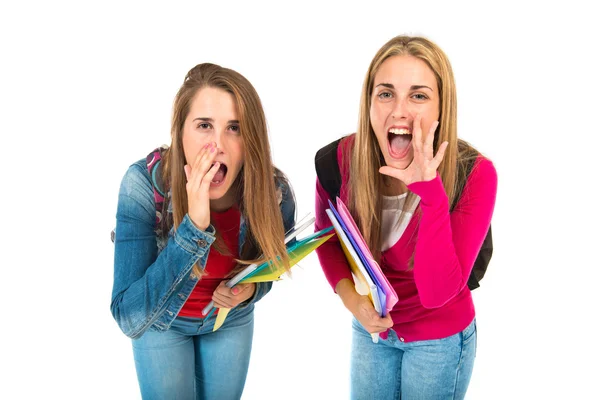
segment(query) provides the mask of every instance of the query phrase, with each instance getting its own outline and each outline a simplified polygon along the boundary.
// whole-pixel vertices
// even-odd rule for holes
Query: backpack
[[[162,168],[160,164],[165,152],[169,148],[164,145],[155,149],[146,156],[146,165],[151,178],[153,190],[156,214],[155,232],[159,238],[168,234],[165,217],[168,218],[169,216],[164,209],[165,198],[167,195],[164,191],[164,186],[162,178]]]
[[[339,195],[342,181],[337,156],[338,146],[343,137],[319,149],[315,156],[315,165],[317,176],[321,185],[329,195],[333,202]],[[490,227],[475,262],[468,280],[468,286],[470,290],[477,289],[480,285],[479,283],[485,274],[493,252],[492,232]],[[467,165],[467,176],[469,175],[473,167],[475,159]],[[456,205],[454,202],[449,210],[452,211]],[[459,187],[459,193],[463,191],[463,187]]]
[[[160,166],[164,153],[168,148],[167,146],[162,146],[155,149],[146,156],[146,166],[151,178],[156,214],[155,231],[158,237],[164,236],[163,227],[164,229],[163,209],[164,201],[166,195],[163,190],[162,173]],[[115,238],[115,232],[114,228],[111,232],[111,240],[114,244]]]

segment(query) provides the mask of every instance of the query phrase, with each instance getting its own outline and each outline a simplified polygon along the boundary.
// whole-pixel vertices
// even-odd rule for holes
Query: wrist
[[[339,295],[345,307],[352,312],[354,309],[360,296],[361,295],[356,292],[354,283],[348,278],[344,278],[338,282],[335,289],[337,294]]]
[[[216,231],[213,225],[209,224],[211,223],[205,224],[200,224],[194,220],[190,215],[189,218],[193,225],[199,230],[205,232],[209,234],[214,235]]]
[[[248,291],[249,293],[247,297],[244,301],[247,301],[253,297],[256,292],[256,283],[250,283],[249,286]]]
[[[200,224],[195,221],[194,220],[194,219],[190,217],[190,219],[194,226],[198,229],[202,231],[205,231],[207,229],[208,225],[204,224]]]
[[[427,182],[428,182],[435,179],[436,178],[438,173],[437,170],[432,170],[434,171],[429,171],[429,172],[424,174],[423,179],[420,181]]]

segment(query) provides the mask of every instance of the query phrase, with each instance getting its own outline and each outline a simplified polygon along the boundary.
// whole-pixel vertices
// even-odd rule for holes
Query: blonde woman
[[[340,192],[373,254],[400,299],[391,311],[383,317],[379,316],[368,297],[358,294],[340,244],[331,240],[317,249],[321,265],[330,284],[354,317],[351,365],[351,394],[353,399],[461,399],[465,396],[473,368],[476,349],[475,310],[467,282],[474,263],[490,225],[496,197],[497,177],[493,164],[468,144],[457,137],[457,112],[455,83],[448,58],[437,45],[422,37],[399,36],[392,39],[379,50],[370,64],[363,87],[357,132],[327,146],[318,153],[319,158],[326,151],[336,151],[342,182]],[[325,212],[329,196],[318,179],[316,199],[316,230],[331,225]],[[379,340],[372,340],[372,333],[379,333]]]
[[[164,151],[158,150],[129,167],[120,186],[115,237],[114,283],[110,310],[122,331],[131,338],[139,384],[144,399],[240,399],[248,369],[252,341],[254,304],[270,290],[271,283],[241,284],[229,290],[224,284],[224,279],[261,255],[268,259],[280,257],[287,266],[288,260],[284,242],[284,232],[293,226],[295,217],[295,201],[287,180],[272,164],[265,117],[259,97],[250,82],[237,72],[212,64],[199,64],[189,71],[174,101],[170,146]],[[216,307],[233,308],[223,326],[213,333],[215,318],[202,316],[202,310],[212,299]]]

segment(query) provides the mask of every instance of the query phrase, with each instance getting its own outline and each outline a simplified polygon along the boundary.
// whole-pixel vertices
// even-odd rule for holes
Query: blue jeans
[[[135,363],[140,389],[144,400],[161,399],[161,400],[202,399],[236,400],[241,398],[249,365],[253,333],[254,317],[254,306],[240,310],[232,309],[222,327],[213,332],[215,317],[204,319],[177,317],[168,330],[162,332],[147,331],[138,339],[132,340]]]
[[[443,339],[418,341],[406,343],[399,340],[396,332],[390,329],[387,341],[380,338],[379,343],[373,343],[371,337],[355,318],[353,324],[351,367],[351,398],[355,400],[374,400],[401,399],[405,400],[464,399],[468,387],[475,359],[477,335],[475,319],[463,331]]]

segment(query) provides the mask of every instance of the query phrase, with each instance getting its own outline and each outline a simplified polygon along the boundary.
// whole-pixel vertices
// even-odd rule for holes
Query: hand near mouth
[[[215,143],[209,143],[201,149],[192,165],[186,164],[184,168],[187,180],[186,187],[188,202],[188,214],[194,224],[201,230],[206,230],[210,223],[210,202],[209,191],[211,183],[216,173],[219,171],[220,163],[214,161],[218,153]]]
[[[413,126],[413,140],[410,142],[413,147],[413,159],[410,165],[403,170],[389,166],[384,166],[379,169],[380,173],[400,180],[407,186],[415,182],[425,181],[429,181],[435,178],[437,173],[437,169],[442,161],[448,142],[443,142],[434,158],[433,151],[433,146],[435,131],[439,123],[436,120],[431,126],[424,142],[422,138],[422,129],[421,125],[422,119],[419,114],[415,119]]]

